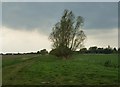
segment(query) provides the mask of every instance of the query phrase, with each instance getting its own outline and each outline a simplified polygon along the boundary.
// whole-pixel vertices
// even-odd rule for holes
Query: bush
[[[45,55],[49,53],[48,52],[46,49],[44,49],[39,52],[41,55]]]
[[[87,53],[87,48],[82,48],[81,50],[80,48],[80,53]]]
[[[104,53],[107,54],[113,53],[113,50],[111,49],[106,48],[105,50],[104,48]]]
[[[50,52],[50,54],[55,55],[55,56],[60,57],[69,58],[71,56],[72,52],[69,48],[64,46],[61,46],[55,49],[52,49]]]
[[[109,67],[111,67],[111,60],[107,60],[106,62],[105,60],[104,66]]]

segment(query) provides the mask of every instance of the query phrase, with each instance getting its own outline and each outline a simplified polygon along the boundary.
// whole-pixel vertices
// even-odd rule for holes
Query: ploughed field
[[[28,54],[26,55],[3,55],[2,60],[2,74],[3,78],[2,81],[3,85],[85,85],[117,85],[118,83],[118,55],[116,54],[78,54],[74,55],[69,59],[64,59],[58,58],[54,56],[50,55],[29,54]]]

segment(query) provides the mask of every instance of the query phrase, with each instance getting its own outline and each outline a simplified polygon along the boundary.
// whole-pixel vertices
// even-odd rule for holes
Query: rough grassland
[[[3,58],[3,67],[3,85],[44,85],[48,84],[53,85],[82,85],[86,84],[87,85],[117,85],[118,77],[118,55],[116,54],[105,55],[99,54],[79,54],[75,55],[71,58],[66,60],[58,58],[57,58],[54,56],[50,55],[46,55],[42,56],[43,55],[38,55],[32,54],[34,55],[4,55]]]

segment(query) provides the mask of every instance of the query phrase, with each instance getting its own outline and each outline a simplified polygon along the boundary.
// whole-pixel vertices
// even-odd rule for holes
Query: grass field
[[[90,85],[117,85],[118,83],[118,55],[116,54],[81,54],[73,55],[70,59],[64,60],[66,59],[61,59],[51,55],[43,55],[45,56],[39,55],[35,55],[35,54],[33,55],[5,55],[4,54],[2,63],[3,77],[3,85],[44,85],[48,84],[53,85],[85,85],[83,84]]]

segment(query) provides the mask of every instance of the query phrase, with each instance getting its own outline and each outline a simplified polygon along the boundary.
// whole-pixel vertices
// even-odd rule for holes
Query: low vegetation
[[[30,54],[26,54],[28,55],[3,55],[3,85],[117,85],[118,83],[118,55],[116,54],[75,54],[69,59],[65,60],[51,55]]]

